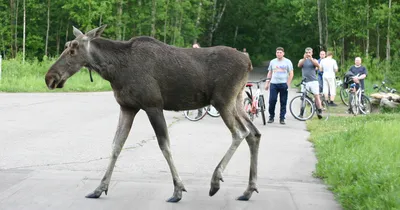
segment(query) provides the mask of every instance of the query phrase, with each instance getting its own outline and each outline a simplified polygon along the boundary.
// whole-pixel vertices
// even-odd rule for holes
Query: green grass
[[[314,144],[318,161],[315,173],[315,176],[323,179],[329,186],[344,209],[400,209],[400,137],[399,133],[400,123],[400,114],[373,114],[368,116],[346,117],[332,117],[327,121],[312,120],[306,123],[311,133],[310,139]]]
[[[46,60],[39,62],[37,60],[24,62],[25,64],[18,60],[12,59],[14,60],[3,60],[2,67],[2,76],[0,82],[0,92],[50,92],[46,86],[44,78],[49,68],[55,61],[54,59]],[[107,91],[111,90],[110,84],[94,72],[92,72],[94,83],[90,82],[89,74],[87,69],[83,69],[74,75],[65,83],[64,88],[51,91],[52,92],[65,92],[98,91]]]

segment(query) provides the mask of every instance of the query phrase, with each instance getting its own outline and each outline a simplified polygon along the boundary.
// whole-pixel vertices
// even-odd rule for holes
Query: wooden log
[[[381,100],[381,99],[371,97],[370,100],[371,104],[374,105],[379,105]]]
[[[380,105],[380,106],[390,108],[395,108],[399,107],[400,103],[388,100],[389,99],[384,98],[382,100],[381,98]]]
[[[369,96],[372,98],[376,99],[380,99],[385,98],[391,100],[389,101],[393,101],[400,102],[400,95],[392,93],[373,93]]]

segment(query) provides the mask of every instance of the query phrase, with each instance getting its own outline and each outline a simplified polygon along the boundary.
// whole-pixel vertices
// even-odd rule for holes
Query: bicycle
[[[191,121],[198,121],[205,117],[206,114],[210,115],[212,117],[219,117],[220,115],[220,113],[211,105],[198,109],[194,110],[188,110],[184,111],[184,117]]]
[[[346,88],[342,86],[340,90],[340,95],[341,101],[342,101],[344,105],[349,106],[348,102],[349,100],[349,92],[350,92],[349,88]]]
[[[352,113],[356,116],[357,115],[361,112],[363,114],[367,114],[371,113],[372,109],[371,103],[368,97],[364,94],[364,90],[363,90],[355,83],[351,83],[350,86],[350,96],[349,94],[350,100],[350,109]]]
[[[398,91],[395,89],[391,88],[387,86],[386,85],[385,81],[382,81],[381,85],[379,86],[376,84],[373,85],[373,89],[377,91],[377,92],[390,93],[395,93]]]
[[[294,118],[301,121],[305,121],[311,119],[315,114],[317,110],[317,107],[315,102],[314,101],[313,93],[307,88],[306,87],[306,83],[304,78],[299,84],[295,85],[297,87],[301,86],[301,94],[297,96],[294,97],[290,102],[289,107],[290,111]],[[321,100],[322,110],[324,113],[320,119],[324,118],[324,120],[328,120],[328,119],[330,115],[329,107],[327,102],[325,99],[323,94],[320,94]]]
[[[265,80],[267,79],[263,79],[258,81],[248,82],[245,87],[248,87],[249,91],[245,91],[247,95],[247,96],[244,100],[244,107],[245,111],[248,115],[251,121],[254,121],[254,118],[261,114],[263,123],[263,125],[266,125],[265,110],[265,102],[263,94],[260,88],[260,83],[267,81]],[[252,88],[253,84],[257,84],[257,88],[254,94],[253,93]]]

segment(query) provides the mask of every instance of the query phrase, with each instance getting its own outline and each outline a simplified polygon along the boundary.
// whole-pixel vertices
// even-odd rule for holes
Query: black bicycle
[[[306,88],[306,83],[304,78],[299,85],[298,83],[296,86],[297,87],[301,86],[301,94],[293,98],[290,102],[289,109],[294,118],[301,121],[305,121],[310,119],[314,116],[317,111],[317,106],[313,98],[315,98],[310,90]],[[323,114],[322,114],[320,119],[325,118],[323,119],[328,120],[330,113],[328,104],[323,95],[324,94],[320,94]]]
[[[383,80],[380,86],[376,84],[373,85],[373,89],[377,91],[378,92],[389,93],[393,93],[397,92],[397,90],[393,88],[391,88],[387,86],[386,87],[386,82],[384,81]]]

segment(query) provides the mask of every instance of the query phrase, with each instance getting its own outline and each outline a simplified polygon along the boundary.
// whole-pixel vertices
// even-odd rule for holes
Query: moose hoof
[[[176,197],[174,196],[170,198],[166,201],[172,203],[176,203],[180,201],[182,198],[180,197]]]
[[[209,196],[213,196],[214,195],[219,191],[220,187],[218,186],[211,186],[209,193]]]
[[[237,199],[237,200],[242,201],[248,201],[249,200],[251,196],[245,195],[241,195],[243,196],[239,196]]]
[[[258,193],[258,189],[254,187],[255,188],[251,188],[247,190],[243,193],[243,195],[238,197],[237,200],[242,201],[248,201],[251,197],[254,191]]]
[[[95,190],[95,191],[85,196],[87,198],[99,198],[101,195],[103,191],[99,191]],[[107,196],[107,191],[109,190],[106,190],[104,191]]]

